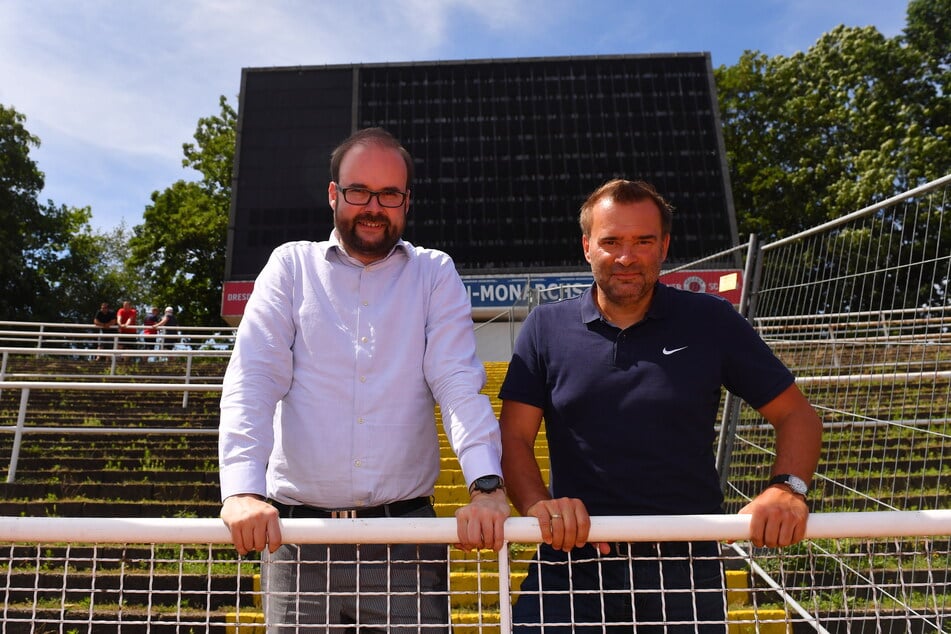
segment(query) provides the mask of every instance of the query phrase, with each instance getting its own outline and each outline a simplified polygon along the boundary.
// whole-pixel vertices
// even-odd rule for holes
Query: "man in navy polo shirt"
[[[500,396],[504,478],[510,498],[521,514],[538,518],[545,541],[527,576],[512,618],[517,630],[572,631],[632,631],[705,632],[726,632],[722,571],[716,542],[587,544],[591,515],[720,514],[723,500],[712,449],[722,385],[745,400],[772,424],[777,435],[774,477],[742,512],[751,514],[751,540],[757,546],[782,547],[802,540],[808,515],[805,494],[819,458],[822,426],[818,415],[795,384],[794,377],[728,302],[717,297],[673,289],[657,282],[669,248],[672,209],[650,184],[614,179],[592,193],[581,209],[582,245],[596,283],[579,297],[536,308],[523,324]],[[534,455],[534,442],[544,416],[550,454],[551,489],[546,488]],[[546,563],[571,561],[571,566]]]

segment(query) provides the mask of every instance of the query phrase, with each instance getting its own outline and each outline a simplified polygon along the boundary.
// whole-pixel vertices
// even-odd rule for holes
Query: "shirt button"
[[[366,420],[362,417],[359,417],[357,420],[358,424],[363,424],[365,421]]]
[[[368,340],[369,339],[365,336],[364,336],[362,337],[361,338],[361,342],[366,343]]]
[[[364,300],[362,303],[363,306],[368,306],[368,301]]]
[[[355,459],[354,464],[357,467],[361,467],[362,465],[362,464],[361,460],[356,460]]]

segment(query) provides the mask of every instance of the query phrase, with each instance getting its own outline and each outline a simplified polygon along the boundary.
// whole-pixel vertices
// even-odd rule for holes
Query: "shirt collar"
[[[325,258],[329,257],[332,252],[336,252],[340,258],[359,266],[369,266],[348,254],[344,245],[339,241],[336,229],[333,229],[328,239],[327,248],[325,252]],[[404,253],[407,257],[411,256],[412,250],[411,245],[402,239],[400,239],[385,257],[369,264],[377,265],[388,260],[398,251]]]
[[[654,292],[651,303],[644,319],[661,319],[667,316],[670,310],[670,288],[659,282],[655,283]],[[588,324],[604,318],[595,302],[593,290],[596,282],[585,290],[581,297],[581,315],[583,323]]]
[[[657,319],[667,318],[671,311],[672,291],[670,287],[658,281],[655,284],[652,301],[647,313],[646,318]]]
[[[583,323],[588,324],[602,319],[602,315],[594,300],[593,289],[596,283],[592,283],[581,295],[581,315]]]

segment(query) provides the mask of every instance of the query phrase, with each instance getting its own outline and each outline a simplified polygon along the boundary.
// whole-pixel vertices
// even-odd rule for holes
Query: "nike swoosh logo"
[[[675,353],[683,350],[687,348],[689,346],[684,346],[682,347],[669,350],[665,347],[663,348],[662,353],[665,355],[671,355]]]

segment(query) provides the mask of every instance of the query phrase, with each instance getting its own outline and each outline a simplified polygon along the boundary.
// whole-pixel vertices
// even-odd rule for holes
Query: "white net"
[[[951,507],[951,477],[944,462],[951,453],[951,298],[948,286],[951,275],[951,225],[948,221],[949,186],[946,180],[762,248],[761,280],[752,287],[751,318],[765,339],[796,374],[798,383],[824,419],[823,454],[809,499],[814,512],[944,509]],[[764,577],[775,580],[818,619],[846,623],[837,631],[947,631],[949,602],[948,537],[929,539],[810,542],[760,562]],[[750,408],[742,407],[737,421],[728,477],[729,510],[736,510],[759,491],[767,477],[773,451],[773,432]]]
[[[215,521],[190,519],[119,521],[107,519],[49,518],[0,518],[4,607],[1,632],[265,632],[265,607],[275,600],[292,606],[269,616],[289,624],[286,631],[468,631],[507,632],[514,623],[517,631],[599,631],[614,626],[664,632],[703,631],[760,632],[816,631],[941,632],[951,627],[951,605],[947,601],[949,538],[928,538],[929,534],[951,534],[951,511],[821,514],[812,516],[808,541],[783,551],[757,550],[740,540],[748,529],[748,516],[690,516],[594,518],[591,539],[611,543],[611,553],[545,561],[544,566],[559,570],[567,586],[538,593],[530,582],[540,533],[534,518],[511,518],[505,527],[511,541],[501,555],[488,551],[464,552],[447,545],[456,532],[454,519],[283,520],[283,531],[292,544],[320,544],[284,560],[295,571],[296,587],[270,589],[261,586],[262,561],[257,555],[241,559],[227,543],[227,532]],[[437,588],[423,578],[428,567],[444,574],[445,585]],[[135,544],[136,536],[151,539],[162,536],[192,543]],[[417,554],[417,548],[384,544],[395,541],[423,541],[430,552]]]

